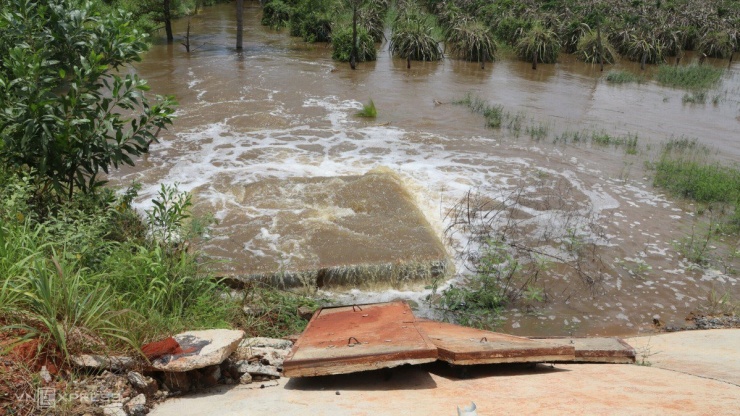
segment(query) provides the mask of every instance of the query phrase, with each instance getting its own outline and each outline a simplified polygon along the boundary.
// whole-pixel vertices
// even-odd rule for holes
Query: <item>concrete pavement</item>
[[[254,385],[221,387],[202,394],[171,399],[153,409],[151,416],[225,415],[457,415],[456,407],[476,403],[479,415],[574,414],[601,415],[654,415],[658,414],[703,415],[740,415],[740,329],[684,332],[626,339],[638,352],[638,361],[645,359],[651,366],[616,364],[540,364],[534,367],[525,365],[490,365],[470,367],[466,378],[460,378],[457,371],[442,363],[336,376],[278,380]]]

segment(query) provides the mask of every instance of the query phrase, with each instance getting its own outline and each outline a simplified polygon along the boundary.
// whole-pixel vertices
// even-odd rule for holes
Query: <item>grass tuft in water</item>
[[[639,83],[643,83],[643,78],[636,75],[627,71],[623,71],[613,70],[608,73],[606,77],[606,81],[613,84]]]
[[[356,115],[360,117],[373,118],[377,117],[377,110],[374,104],[373,100],[370,100],[368,104],[363,105],[363,109],[359,111]]]
[[[694,90],[710,88],[718,83],[723,73],[723,69],[715,68],[708,65],[701,65],[693,64],[686,66],[679,66],[661,65],[656,76],[657,81],[661,84],[667,86]]]
[[[707,96],[706,92],[702,91],[696,91],[694,92],[683,94],[682,101],[685,104],[705,104],[707,100]]]

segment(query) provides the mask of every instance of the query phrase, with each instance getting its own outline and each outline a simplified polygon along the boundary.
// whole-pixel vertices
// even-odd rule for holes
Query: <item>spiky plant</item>
[[[486,26],[479,22],[474,20],[470,20],[454,27],[449,34],[447,40],[451,53],[458,58],[470,61],[483,62],[495,60],[495,56],[497,48],[496,44],[490,31]]]
[[[360,9],[358,15],[358,25],[364,27],[371,36],[375,42],[382,42],[385,38],[384,32],[385,20],[387,10],[372,3],[372,5]]]
[[[331,42],[333,51],[332,58],[343,62],[349,62],[352,48],[352,29],[351,25],[346,25],[338,28],[333,31]],[[357,31],[358,46],[357,51],[357,62],[372,61],[376,60],[377,54],[374,41],[370,33],[363,26],[358,26]]]
[[[515,49],[519,57],[528,61],[533,61],[536,55],[538,61],[544,63],[552,63],[556,62],[561,48],[561,43],[555,31],[548,27],[546,27],[540,22],[535,22],[531,28],[516,42]]]
[[[698,50],[702,53],[708,56],[726,59],[730,57],[736,48],[738,48],[738,41],[737,34],[729,31],[712,31],[706,33],[699,39],[698,46]]]
[[[417,11],[414,12],[399,14],[393,28],[389,49],[394,56],[419,61],[434,61],[442,59],[443,55],[439,42],[433,35],[434,28],[428,16],[424,15]]]
[[[665,62],[665,58],[664,43],[650,31],[645,30],[641,31],[636,31],[630,34],[630,38],[627,44],[625,45],[626,49],[623,53],[624,56],[633,61],[649,64],[657,64]]]
[[[575,53],[578,58],[588,63],[600,63],[600,54],[603,59],[603,64],[612,64],[616,62],[618,58],[618,54],[616,50],[605,36],[599,36],[596,31],[589,31],[584,33],[578,43]]]

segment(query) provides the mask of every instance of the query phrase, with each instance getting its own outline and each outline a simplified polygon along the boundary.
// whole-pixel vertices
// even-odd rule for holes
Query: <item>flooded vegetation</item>
[[[403,298],[412,300],[424,315],[464,315],[460,304],[472,305],[470,294],[449,289],[477,289],[491,279],[507,283],[491,294],[493,309],[508,311],[486,324],[519,334],[623,334],[652,329],[654,319],[679,325],[690,311],[701,309],[716,294],[738,299],[738,237],[729,227],[734,203],[684,200],[687,194],[665,192],[658,178],[666,165],[664,146],[669,140],[695,140],[707,149],[706,162],[730,168],[740,160],[737,131],[740,121],[740,67],[707,57],[703,65],[722,74],[703,91],[711,99],[705,104],[688,104],[681,99],[689,91],[652,81],[662,69],[619,60],[611,69],[642,78],[642,83],[614,84],[607,80],[607,72],[561,52],[556,64],[531,65],[505,53],[484,68],[476,61],[447,60],[407,65],[407,60],[390,54],[388,40],[380,44],[376,62],[361,63],[355,71],[333,60],[330,44],[310,43],[258,24],[263,15],[258,4],[249,4],[246,11],[245,49],[236,55],[231,48],[233,9],[228,5],[211,7],[191,19],[191,37],[198,50],[189,54],[176,45],[156,44],[136,69],[158,92],[175,94],[181,100],[176,125],[146,159],[114,175],[114,183],[142,182],[139,206],[144,207],[158,182],[179,182],[181,188],[193,192],[196,210],[213,213],[219,222],[204,249],[224,261],[222,272],[242,267],[257,258],[281,263],[287,272],[300,242],[292,249],[284,245],[289,235],[314,235],[265,211],[265,201],[293,216],[304,216],[308,207],[292,206],[286,201],[300,201],[306,189],[294,185],[306,179],[363,175],[380,166],[395,173],[455,262],[455,274],[415,288],[399,289],[342,290],[328,286],[312,289],[338,302],[352,303]],[[340,228],[357,213],[319,213],[326,225]],[[355,116],[371,99],[377,110],[375,119]],[[706,261],[697,262],[690,252],[702,240]],[[243,190],[255,184],[269,188],[259,195],[246,196]],[[328,180],[323,191],[330,199],[338,189]],[[682,62],[687,65],[697,57],[686,51]],[[182,21],[175,26],[183,34]]]

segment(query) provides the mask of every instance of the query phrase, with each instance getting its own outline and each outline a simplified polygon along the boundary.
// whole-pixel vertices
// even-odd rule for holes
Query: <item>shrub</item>
[[[352,26],[344,26],[334,31],[331,41],[333,51],[332,58],[339,61],[348,62],[352,51]],[[373,61],[378,57],[373,38],[365,28],[358,25],[357,31],[358,47],[357,55],[358,62]]]
[[[261,20],[261,24],[274,29],[279,29],[288,25],[293,11],[292,7],[281,0],[269,0],[262,5],[263,15]]]
[[[588,31],[582,35],[577,44],[575,55],[581,60],[588,63],[600,63],[600,54],[602,54],[603,62],[605,64],[612,64],[616,62],[618,58],[616,50],[611,44],[606,37],[602,35],[599,43],[599,37],[595,31]]]
[[[434,27],[429,18],[419,12],[411,12],[413,13],[399,15],[399,19],[395,22],[390,42],[389,49],[395,56],[412,60],[421,61],[434,61],[442,59],[443,55],[439,43],[433,35]]]
[[[489,29],[482,24],[476,21],[469,20],[454,27],[448,34],[447,42],[450,47],[451,53],[460,59],[464,59],[470,61],[482,62],[494,60],[497,48]]]
[[[561,44],[555,31],[546,27],[540,22],[535,22],[531,28],[516,42],[515,48],[518,56],[522,59],[529,61],[533,61],[536,53],[539,62],[546,63],[552,63],[556,62],[561,48]]]
[[[698,50],[708,56],[726,59],[730,57],[734,51],[734,50],[738,48],[738,40],[736,34],[732,34],[728,31],[712,31],[704,34],[700,39],[698,45]]]
[[[629,38],[625,45],[623,46],[622,55],[633,61],[640,62],[644,62],[648,64],[657,64],[665,62],[664,49],[664,43],[659,39],[650,31],[641,31],[630,33]]]

